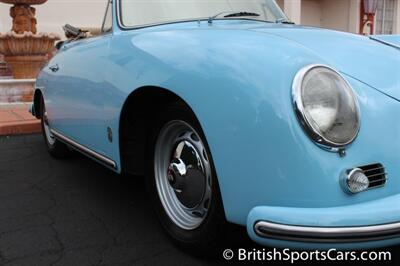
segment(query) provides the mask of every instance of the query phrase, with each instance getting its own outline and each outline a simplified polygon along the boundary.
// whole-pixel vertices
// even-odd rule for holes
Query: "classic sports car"
[[[400,243],[400,125],[396,122],[400,115],[400,36],[363,36],[296,25],[289,22],[274,0],[164,1],[115,0],[109,1],[100,36],[86,37],[79,33],[74,38],[59,45],[59,51],[41,72],[37,80],[32,113],[42,121],[44,138],[50,153],[56,157],[66,157],[74,148],[116,172],[145,176],[155,209],[161,224],[176,243],[188,248],[204,249],[216,246],[226,233],[227,222],[246,226],[250,237],[256,242],[271,246],[301,248],[371,248]]]

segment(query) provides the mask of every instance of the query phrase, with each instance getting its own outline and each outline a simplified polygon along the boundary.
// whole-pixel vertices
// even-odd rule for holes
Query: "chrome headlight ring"
[[[292,87],[292,96],[295,112],[298,120],[307,135],[319,146],[330,151],[338,152],[342,150],[356,139],[360,128],[360,118],[358,102],[353,90],[348,82],[335,70],[327,66],[314,64],[302,68],[295,76]]]

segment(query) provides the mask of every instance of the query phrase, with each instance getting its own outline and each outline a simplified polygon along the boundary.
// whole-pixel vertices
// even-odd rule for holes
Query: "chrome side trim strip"
[[[264,221],[257,221],[254,226],[254,231],[259,237],[300,242],[332,243],[360,242],[373,241],[400,237],[400,222],[378,225],[350,227],[318,227],[298,226],[281,224]]]
[[[117,164],[112,160],[88,148],[65,136],[53,129],[50,129],[51,133],[58,139],[63,142],[64,142],[69,145],[88,156],[100,161],[110,167],[114,169],[117,169]]]

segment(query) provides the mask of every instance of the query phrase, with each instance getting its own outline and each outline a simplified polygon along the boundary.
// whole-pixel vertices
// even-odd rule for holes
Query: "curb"
[[[23,121],[19,122],[1,123],[0,126],[0,136],[20,135],[29,134],[40,133],[41,131],[41,127],[40,120],[36,120],[38,121]]]
[[[32,103],[21,103],[17,104],[0,104],[0,136],[6,136],[19,135],[41,133],[41,121],[32,116],[29,112],[29,108]]]

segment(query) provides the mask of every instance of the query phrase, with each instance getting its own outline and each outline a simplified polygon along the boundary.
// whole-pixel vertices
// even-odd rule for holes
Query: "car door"
[[[107,137],[107,130],[105,125],[104,112],[104,94],[106,85],[105,78],[107,70],[108,61],[109,45],[112,34],[111,30],[106,30],[103,22],[102,34],[98,36],[70,42],[62,46],[58,54],[50,62],[48,66],[48,72],[50,76],[46,85],[45,94],[48,115],[51,127],[63,135],[84,146],[103,155],[106,153]]]

